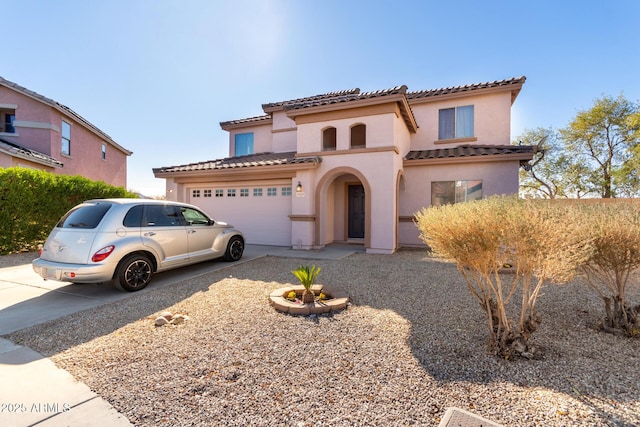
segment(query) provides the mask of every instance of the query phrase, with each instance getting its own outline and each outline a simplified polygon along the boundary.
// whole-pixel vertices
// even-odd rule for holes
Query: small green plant
[[[291,272],[293,273],[303,286],[305,290],[302,295],[302,302],[306,304],[314,301],[315,297],[311,289],[312,285],[314,284],[321,269],[314,265],[310,267],[308,266],[301,266]]]

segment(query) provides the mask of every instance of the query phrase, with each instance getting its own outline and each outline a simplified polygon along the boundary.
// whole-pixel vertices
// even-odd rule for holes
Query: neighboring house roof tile
[[[293,164],[312,163],[317,164],[321,162],[321,157],[296,157],[296,152],[286,152],[284,153],[263,153],[234,157],[175,166],[156,168],[152,169],[154,173],[168,173],[231,169],[280,165]]]
[[[74,119],[110,143],[114,146],[128,155],[132,155],[132,152],[117,144],[111,137],[74,111],[70,108],[54,100],[44,96],[36,92],[19,85],[15,83],[0,77],[0,84],[28,96],[38,100],[61,112]]]
[[[526,156],[534,154],[537,147],[525,145],[521,146],[517,145],[462,145],[456,147],[411,151],[405,156],[405,160],[428,160],[473,157],[493,156],[515,154],[521,154]]]
[[[0,138],[0,151],[4,152],[12,156],[21,158],[41,164],[57,168],[63,168],[63,163],[47,155],[12,142]]]
[[[407,94],[407,98],[410,100],[453,94],[474,91],[484,89],[496,88],[522,85],[526,79],[525,75],[520,77],[495,81],[471,84],[467,85],[435,89],[409,92]]]

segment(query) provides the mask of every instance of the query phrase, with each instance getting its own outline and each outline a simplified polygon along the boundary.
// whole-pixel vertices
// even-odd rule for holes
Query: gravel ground
[[[545,356],[539,360],[502,360],[486,353],[486,321],[454,265],[430,258],[423,251],[402,251],[391,256],[355,254],[338,261],[309,261],[272,257],[258,259],[216,272],[11,334],[6,338],[41,352],[100,395],[138,426],[180,426],[195,425],[374,426],[437,425],[447,408],[454,405],[508,426],[640,426],[640,340],[626,339],[597,331],[597,324],[604,307],[579,280],[561,287],[548,285],[537,306],[544,319],[532,341]],[[290,272],[304,262],[322,267],[318,282],[345,288],[354,303],[346,310],[328,315],[301,317],[279,313],[270,307],[266,297],[271,290],[296,281]],[[190,316],[184,324],[154,327],[154,319],[163,311]]]

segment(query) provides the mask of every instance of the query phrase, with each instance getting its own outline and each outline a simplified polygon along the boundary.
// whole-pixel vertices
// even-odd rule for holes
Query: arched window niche
[[[336,127],[330,127],[323,130],[322,135],[322,151],[336,151]]]
[[[366,125],[362,124],[356,124],[351,127],[350,132],[350,145],[351,149],[362,149],[366,147]]]

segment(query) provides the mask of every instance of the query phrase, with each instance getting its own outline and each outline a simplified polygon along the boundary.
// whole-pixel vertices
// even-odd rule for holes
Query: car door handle
[[[189,229],[188,234],[192,234],[196,232],[196,230],[190,230]]]
[[[144,233],[144,236],[148,237],[155,236],[156,233],[154,232],[146,232],[148,233]]]

